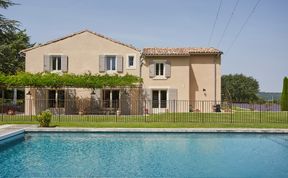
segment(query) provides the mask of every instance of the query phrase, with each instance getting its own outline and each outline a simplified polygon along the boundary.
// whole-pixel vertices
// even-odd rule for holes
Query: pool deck
[[[122,133],[126,132],[137,133],[284,133],[288,134],[288,129],[276,129],[242,128],[75,128],[61,127],[57,127],[41,128],[36,125],[19,125],[14,124],[10,125],[4,125],[0,126],[0,140],[1,140],[8,137],[19,134],[21,132],[88,132],[92,133],[92,132],[96,133],[109,132],[115,132]]]

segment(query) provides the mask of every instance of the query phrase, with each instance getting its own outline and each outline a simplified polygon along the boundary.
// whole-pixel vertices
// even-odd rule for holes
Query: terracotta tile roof
[[[119,41],[113,39],[97,33],[95,32],[93,32],[89,30],[86,29],[69,35],[50,41],[47,42],[47,43],[34,46],[30,48],[25,49],[21,51],[20,52],[20,53],[24,53],[31,50],[44,46],[54,43],[59,41],[64,40],[71,37],[81,34],[85,32],[88,32],[95,35],[108,40],[121,45],[131,48],[138,51],[142,51],[138,49],[132,45],[123,43]]]
[[[142,55],[147,56],[188,56],[192,54],[222,54],[223,52],[217,49],[213,48],[194,48],[189,47],[185,48],[144,48],[143,51]]]

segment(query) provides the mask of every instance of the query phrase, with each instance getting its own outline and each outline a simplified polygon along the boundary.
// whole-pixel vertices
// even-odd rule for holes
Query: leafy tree
[[[23,71],[24,69],[24,57],[19,55],[19,52],[23,49],[30,47],[29,38],[27,35],[25,30],[22,30],[18,29],[19,25],[19,22],[14,20],[10,20],[6,18],[1,14],[0,15],[0,72],[7,74],[14,74],[18,71]],[[10,6],[15,5],[15,3],[14,3],[9,0],[0,0],[0,8],[2,8],[6,9]]]
[[[6,32],[9,31],[14,31],[18,29],[17,27],[19,26],[19,22],[15,20],[11,20],[6,18],[1,14],[0,15],[0,32],[1,34]],[[10,6],[15,5],[17,5],[9,0],[0,0],[0,8],[2,8],[6,9]]]
[[[25,62],[24,56],[20,56],[19,53],[22,50],[31,46],[29,42],[29,38],[26,33],[25,31],[15,30],[17,31],[8,31],[3,34],[0,33],[0,72],[4,73],[5,74],[15,74],[19,71],[23,71]]]
[[[284,77],[283,82],[283,88],[281,98],[281,110],[284,111],[288,111],[288,78],[286,77]]]
[[[223,75],[221,79],[222,99],[223,100],[233,101],[240,102],[250,102],[257,101],[258,99],[257,93],[259,92],[259,84],[257,80],[252,77],[248,77],[242,74],[233,74],[235,75],[229,74],[231,75]]]

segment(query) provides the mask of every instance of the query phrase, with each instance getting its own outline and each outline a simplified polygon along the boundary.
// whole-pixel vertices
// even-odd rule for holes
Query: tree
[[[259,99],[257,95],[259,91],[259,84],[257,80],[252,77],[248,77],[242,74],[233,74],[235,75],[229,74],[231,75],[223,75],[221,79],[222,99],[223,100],[241,102],[251,102],[256,101]]]
[[[11,20],[6,18],[1,14],[0,15],[0,33],[4,33],[10,31],[14,31],[18,29],[19,23],[19,22],[15,20]],[[10,6],[15,5],[17,5],[9,0],[0,0],[0,8],[2,8],[6,9]]]
[[[26,33],[25,31],[20,30],[16,30],[14,31],[8,31],[4,33],[0,33],[0,72],[1,72],[5,74],[15,74],[20,71],[23,71],[25,62],[24,56],[20,56],[19,53],[22,50],[31,46],[29,42],[29,38]]]
[[[281,96],[281,111],[288,111],[288,78],[286,77],[284,77],[283,82],[283,88]]]

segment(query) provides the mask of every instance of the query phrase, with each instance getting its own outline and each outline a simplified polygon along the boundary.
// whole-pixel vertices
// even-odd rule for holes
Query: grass
[[[159,122],[151,122],[147,123],[139,122],[89,122],[52,122],[50,125],[53,127],[57,126],[58,127],[73,127],[106,128],[279,128],[286,129],[288,128],[288,124],[278,123],[181,123]],[[24,122],[19,121],[17,122],[0,122],[0,125],[7,124],[39,124],[36,122]]]
[[[62,127],[87,127],[102,128],[106,127],[133,128],[288,128],[288,112],[274,112],[240,111],[236,111],[231,113],[166,113],[143,116],[105,116],[81,116],[77,115],[69,116],[53,116],[51,125]],[[0,119],[0,124],[37,124],[34,117],[21,115],[12,116],[4,115]]]

